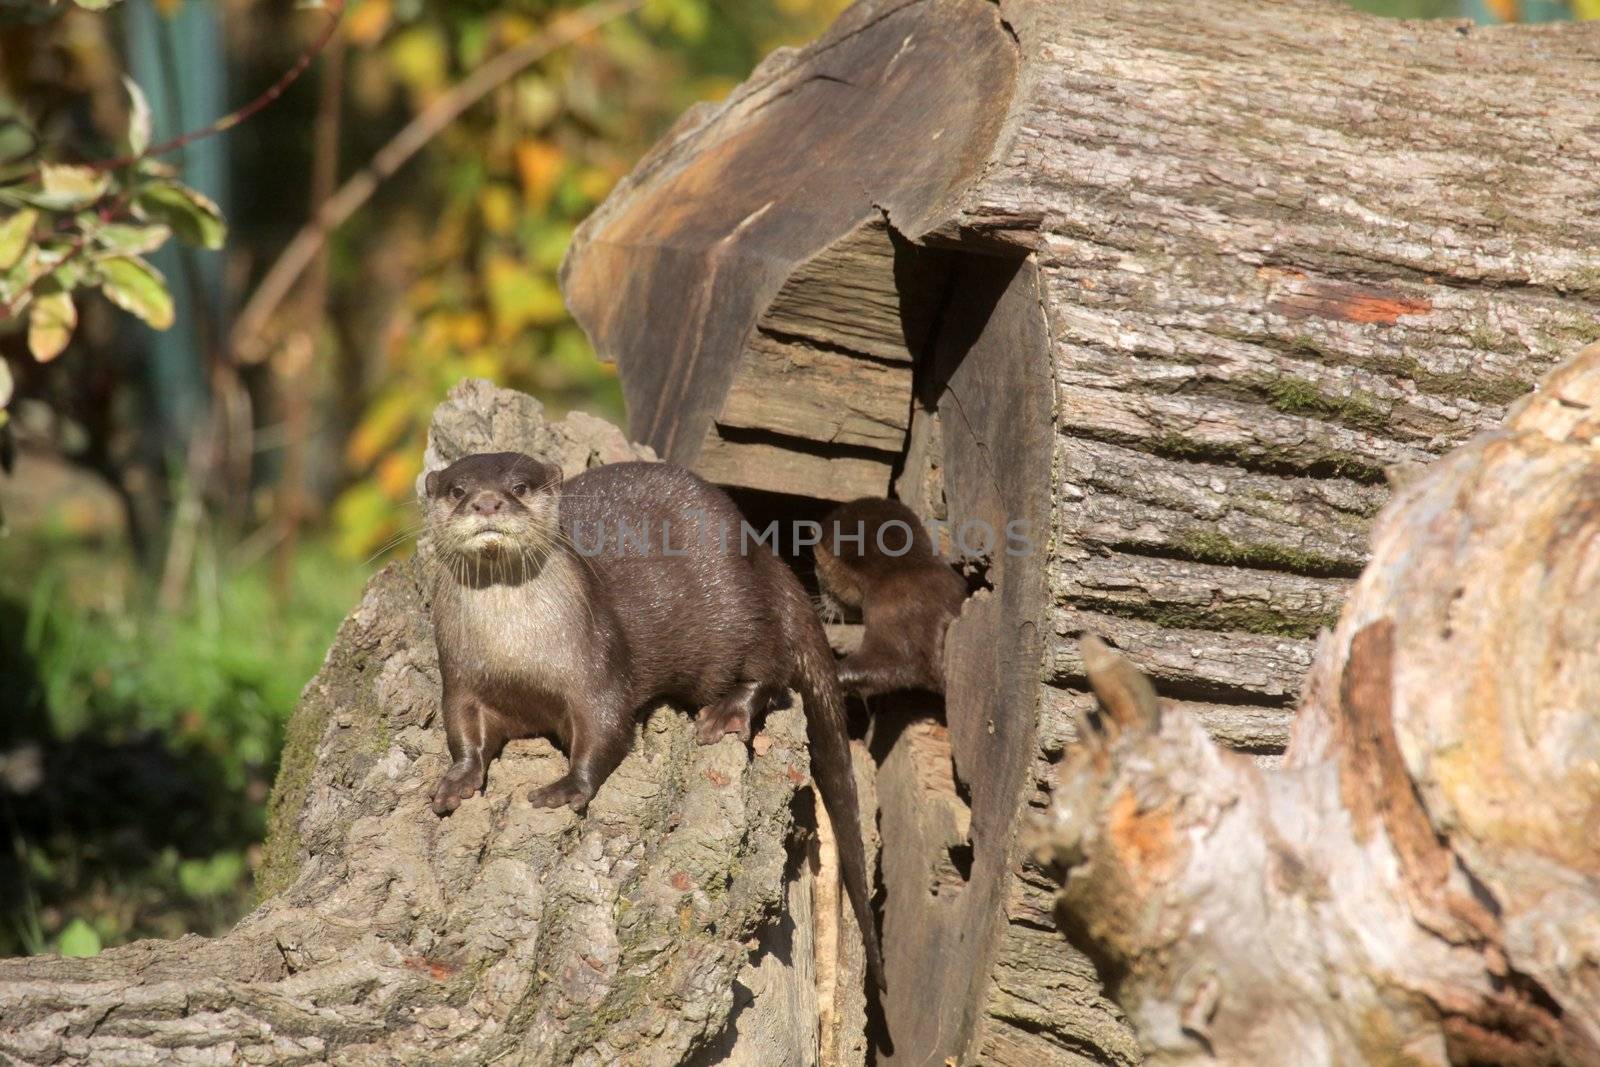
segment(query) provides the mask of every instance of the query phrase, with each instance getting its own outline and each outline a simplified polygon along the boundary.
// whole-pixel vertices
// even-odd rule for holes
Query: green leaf
[[[39,148],[40,141],[26,114],[10,99],[0,98],[0,167],[5,168],[35,156]],[[4,174],[4,170],[0,169],[0,176]]]
[[[95,242],[109,251],[124,254],[139,255],[154,251],[166,242],[172,232],[168,226],[160,223],[140,226],[117,223],[111,223],[94,227],[93,234]]]
[[[42,192],[31,195],[32,204],[48,210],[73,211],[89,206],[99,200],[109,187],[110,175],[89,167],[72,165],[45,164],[40,167]]]
[[[130,98],[130,108],[128,128],[128,146],[130,154],[137,156],[143,155],[150,143],[152,131],[152,113],[145,95],[139,86],[130,77],[124,76],[123,81]]]
[[[203,898],[220,896],[237,887],[245,877],[246,866],[242,856],[238,852],[224,851],[203,860],[199,859],[186,860],[181,863],[178,870],[179,885],[189,897]]]
[[[21,257],[7,270],[0,273],[0,304],[9,305],[12,315],[20,314],[31,297],[30,289],[45,272],[41,250],[38,245],[28,244]]]
[[[9,403],[14,391],[14,381],[8,363],[0,357],[0,409],[4,409]]]
[[[66,957],[84,958],[97,956],[101,951],[102,943],[99,935],[92,925],[81,918],[75,918],[65,928],[59,936],[57,948],[60,955]]]
[[[150,264],[135,256],[109,256],[96,262],[103,292],[117,306],[140,318],[155,329],[166,330],[174,322],[174,305],[163,276]]]
[[[225,241],[227,228],[217,205],[202,193],[178,182],[168,180],[153,182],[141,188],[135,198],[135,204],[143,216],[167,224],[183,241],[210,249],[220,248]]]
[[[54,359],[65,349],[77,324],[77,314],[70,293],[53,291],[36,297],[31,310],[28,335],[29,350],[40,363],[46,363]]]
[[[0,270],[9,270],[18,262],[27,246],[39,214],[31,209],[24,209],[0,223]]]
[[[50,282],[61,291],[69,292],[85,284],[87,277],[93,267],[86,257],[80,255],[65,259],[47,275]]]

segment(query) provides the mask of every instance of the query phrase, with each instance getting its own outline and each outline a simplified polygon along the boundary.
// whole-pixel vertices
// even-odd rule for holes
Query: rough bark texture
[[[1059,903],[1062,925],[1094,952],[1156,1063],[1596,1064],[1600,1058],[1600,726],[1594,715],[1600,666],[1600,612],[1591,593],[1600,569],[1600,351],[1599,344],[1551,375],[1505,424],[1458,450],[1401,490],[1377,520],[1371,561],[1317,657],[1283,767],[1268,770],[1218,748],[1185,711],[1139,698],[1137,673],[1102,647],[1084,650],[1105,714],[1065,765],[1040,852],[1069,870]]]
[[[488,791],[443,821],[428,811],[428,791],[448,763],[438,723],[439,679],[426,602],[431,586],[426,545],[413,560],[391,565],[373,579],[296,712],[275,794],[261,906],[225,938],[136,943],[85,961],[41,958],[0,961],[0,1058],[19,1063],[339,1063],[732,1064],[815,1063],[861,1063],[861,965],[855,928],[832,912],[818,923],[812,897],[837,890],[812,876],[806,846],[795,837],[796,813],[810,811],[803,711],[773,712],[751,751],[735,739],[698,747],[687,716],[664,706],[641,718],[635,749],[601,789],[585,815],[529,807],[526,792],[563,774],[564,758],[544,740],[513,742],[491,769]],[[605,423],[579,415],[548,423],[535,400],[468,381],[439,409],[430,437],[429,468],[469,451],[522,448],[560,463],[569,474],[600,462],[650,456]],[[827,1012],[819,1008],[818,972],[830,979]],[[824,1017],[846,1020],[845,1033],[820,1031]],[[832,922],[833,942],[818,946],[815,930]]]
[[[1593,194],[1600,153],[1592,90],[1600,26],[1502,28],[1376,21],[1331,3],[863,0],[814,46],[773,56],[723,105],[691,110],[581,230],[564,273],[569,301],[601,353],[619,362],[636,436],[732,485],[783,495],[797,514],[855,494],[892,492],[931,519],[1034,518],[1035,555],[1020,559],[949,543],[989,585],[953,629],[944,731],[876,724],[884,840],[884,918],[896,1063],[1058,1064],[1138,1061],[1138,1042],[1102,995],[1088,959],[1058,950],[1051,919],[1053,883],[1018,844],[1018,829],[1047,802],[1051,762],[1073,747],[1075,716],[1093,706],[1076,636],[1103,633],[1219,742],[1252,756],[1239,766],[1279,763],[1319,629],[1332,623],[1367,558],[1371,523],[1388,496],[1384,470],[1426,463],[1491,425],[1559,359],[1600,333],[1600,219]],[[952,889],[949,844],[966,826],[972,859]]]

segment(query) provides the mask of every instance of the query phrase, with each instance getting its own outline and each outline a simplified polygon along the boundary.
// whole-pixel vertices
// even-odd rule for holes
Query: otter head
[[[424,509],[438,555],[458,573],[496,573],[540,561],[561,538],[558,524],[560,468],[520,453],[506,452],[472,454],[426,476]]]

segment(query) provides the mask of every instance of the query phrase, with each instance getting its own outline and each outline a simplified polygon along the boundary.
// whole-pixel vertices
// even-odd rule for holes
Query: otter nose
[[[487,515],[496,514],[502,510],[504,503],[503,499],[497,494],[489,493],[483,493],[474,498],[469,508],[474,514]]]

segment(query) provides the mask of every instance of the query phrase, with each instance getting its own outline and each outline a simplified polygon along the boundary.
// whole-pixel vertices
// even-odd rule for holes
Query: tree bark
[[[586,816],[529,807],[527,788],[561,776],[564,758],[546,741],[514,742],[491,769],[488,791],[442,821],[428,809],[429,789],[448,763],[438,723],[439,678],[427,607],[431,579],[426,543],[413,560],[390,565],[372,580],[294,716],[273,800],[260,907],[223,938],[137,943],[82,960],[31,958],[0,961],[0,1059],[27,1064],[290,1063],[773,1064],[860,1062],[863,975],[853,926],[822,945],[815,930],[848,922],[812,903],[832,888],[812,875],[818,855],[795,832],[810,811],[803,711],[774,711],[750,752],[737,738],[699,747],[686,716],[665,706],[641,718],[633,751],[597,795]],[[471,450],[519,449],[559,462],[569,474],[601,462],[651,457],[604,422],[578,414],[550,423],[530,397],[466,381],[434,416],[426,467],[433,469]],[[828,1016],[854,1022],[853,1033],[822,1033],[818,973],[829,981]]]
[[[1277,766],[1321,628],[1332,624],[1367,558],[1371,523],[1388,496],[1386,470],[1402,476],[1503,420],[1509,404],[1600,328],[1600,219],[1592,205],[1600,148],[1589,86],[1600,52],[1600,27],[1479,27],[1375,20],[1332,3],[864,0],[806,50],[774,54],[723,104],[691,110],[579,231],[563,275],[569,302],[601,354],[619,363],[634,434],[670,458],[802,516],[854,495],[892,495],[949,524],[1027,519],[1038,551],[1018,558],[946,541],[984,589],[950,631],[947,699],[878,716],[870,737],[879,764],[892,1062],[1016,1064],[1136,1063],[1141,1043],[1104,996],[1089,958],[1059,949],[1052,918],[1054,884],[1018,840],[1048,799],[1052,763],[1075,745],[1074,718],[1094,707],[1077,637],[1102,633],[1220,743]]]
[[[1217,747],[1189,714],[1165,707],[1124,659],[1090,640],[1083,657],[1105,712],[1064,766],[1039,853],[1068,870],[1057,908],[1064,929],[1094,954],[1156,1063],[1594,1064],[1600,1061],[1600,736],[1593,711],[1600,668],[1600,616],[1590,592],[1600,567],[1600,453],[1600,344],[1553,373],[1502,427],[1462,447],[1398,493],[1375,524],[1372,559],[1316,659],[1283,767],[1270,771]]]

